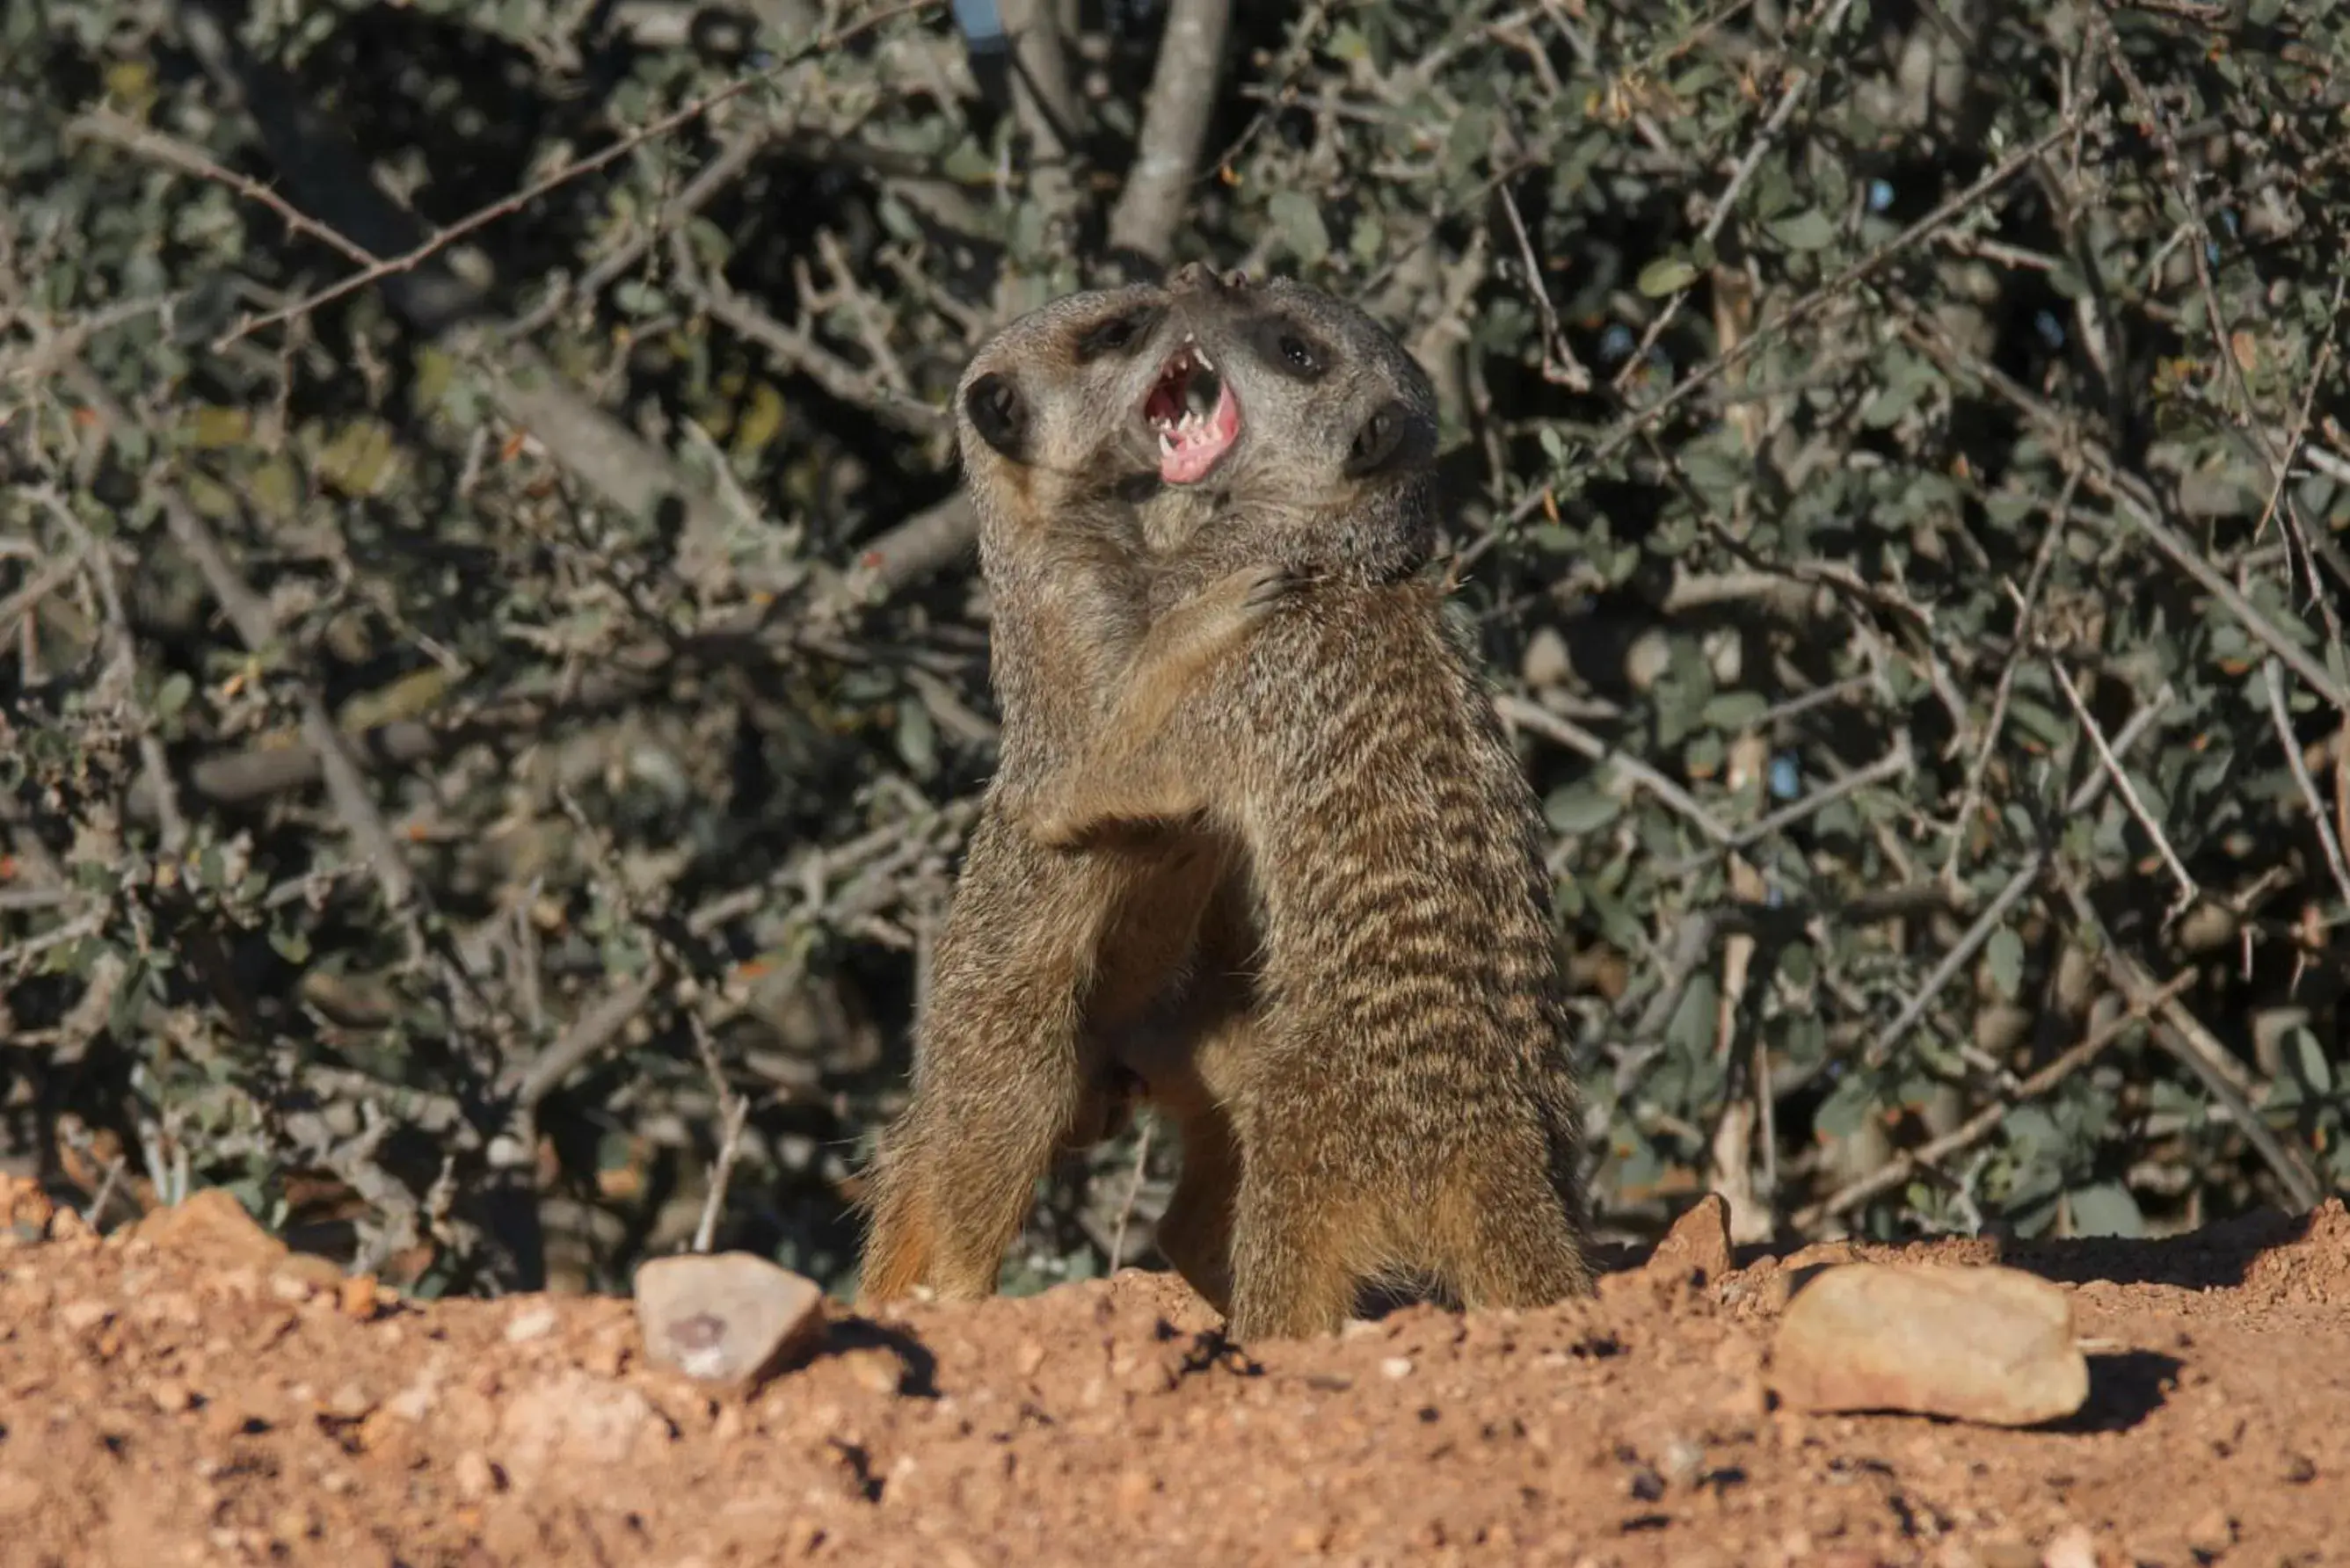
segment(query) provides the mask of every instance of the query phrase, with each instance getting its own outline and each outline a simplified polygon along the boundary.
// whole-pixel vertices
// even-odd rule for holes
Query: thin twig
[[[2176,976],[2147,997],[2130,1001],[2121,1012],[2017,1085],[2012,1093],[1950,1131],[1911,1149],[1897,1153],[1889,1161],[1800,1211],[1793,1220],[1798,1231],[1807,1231],[1822,1220],[1845,1213],[1903,1181],[1919,1167],[1932,1167],[1988,1136],[2017,1105],[2043,1096],[2093,1059],[2133,1024],[2145,1021],[2152,1010],[2190,988],[2197,978],[2192,970]]]
[[[2230,610],[2242,627],[2339,711],[2350,715],[2350,691],[2335,680],[2322,663],[2283,632],[2196,548],[2161,519],[2159,504],[2145,483],[2123,471],[2114,458],[2075,424],[1996,367],[1958,348],[1939,323],[1913,309],[1898,305],[1907,336],[1949,374],[1977,379],[2079,454],[2090,486],[2117,507],[2121,518]]]
[[[109,1163],[99,1186],[84,1212],[85,1222],[94,1231],[100,1228],[103,1212],[114,1196],[127,1165],[127,1157],[119,1155]]]
[[[289,230],[317,241],[362,266],[377,265],[377,257],[340,232],[307,215],[265,184],[222,166],[198,149],[132,119],[109,106],[100,105],[69,121],[67,133],[101,141],[229,190],[273,212]]]
[[[1819,78],[1818,73],[1799,65],[1792,71],[1779,99],[1739,161],[1701,231],[1700,244],[1710,246],[1716,241],[1735,208],[1737,199],[1799,104]],[[1678,315],[1691,290],[1686,285],[1667,300],[1612,380],[1618,394],[1648,359],[1648,352]],[[1826,47],[1840,28],[1853,0],[1835,0],[1817,28],[1805,57],[1824,57]]]
[[[2003,184],[2040,155],[2078,130],[2069,119],[2015,150],[1969,186],[1944,201],[1917,222],[1755,329],[1731,349],[1698,368],[1655,400],[1623,416],[1580,464],[1594,468],[1643,433],[1652,424],[1799,323],[1810,317]],[[1521,524],[1543,506],[1547,488],[1539,488],[1519,502],[1511,514],[1512,524]]]
[[[1146,1117],[1139,1127],[1131,1177],[1120,1208],[1109,1251],[1108,1272],[1115,1274],[1123,1261],[1125,1239],[1145,1175],[1150,1142],[1151,1122]]]
[[[2172,910],[2173,917],[2202,895],[2200,890],[2119,763],[2110,744],[2060,659],[2052,656],[2046,662],[2091,742],[2100,762],[2132,814],[2157,846],[2180,892]]]
[[[1914,752],[1907,730],[1896,732],[1891,752],[1875,761],[1753,822],[1732,831],[1721,848],[1734,851],[1774,835],[1859,791],[1907,775],[1915,766]],[[1667,866],[1664,875],[1673,879],[1691,873],[1712,861],[1715,851],[1700,851]]]
[[[737,1158],[750,1106],[747,1096],[729,1092],[722,1125],[722,1140],[693,1241],[693,1251],[706,1254],[713,1243],[716,1227]]]
[[[1968,821],[1980,799],[1981,783],[2002,729],[2014,678],[2032,642],[2038,597],[2057,547],[2065,532],[2071,501],[2080,481],[2079,470],[2070,469],[2056,504],[2049,512],[2049,524],[2035,556],[2024,589],[2017,596],[2016,618],[2010,650],[1995,686],[1991,709],[1964,781],[1960,805],[1952,821],[1951,840],[1940,872],[1945,881],[1954,884],[1966,841]]]
[[[252,333],[286,321],[388,276],[410,271],[467,235],[522,209],[567,183],[621,158],[642,144],[707,115],[711,110],[804,63],[837,52],[858,37],[897,18],[937,8],[943,0],[904,0],[806,42],[763,69],[654,119],[604,148],[565,165],[504,198],[476,210],[399,254],[380,259],[332,285],[262,316],[244,317],[212,344],[216,353]]]
[[[2272,715],[2288,766],[2307,805],[2338,889],[2343,893],[2345,909],[2350,909],[2350,866],[2345,865],[2343,847],[2336,838],[2325,805],[2308,770],[2292,724],[2281,666],[2273,657],[2263,661],[2262,673]]]
[[[364,777],[315,682],[304,680],[298,692],[303,737],[320,758],[322,771],[335,810],[381,887],[388,905],[398,915],[413,922],[417,890],[397,838],[365,784]],[[277,637],[276,616],[269,604],[244,581],[208,524],[175,486],[161,483],[154,487],[163,505],[167,532],[187,554],[248,652],[268,652]],[[88,368],[78,363],[68,369],[78,393],[120,440],[133,429],[130,418]]]
[[[2158,1001],[2158,989],[2137,962],[2118,947],[2075,877],[2059,862],[2055,873],[2081,929],[2096,941],[2108,976],[2134,1003],[2145,999],[2150,1012],[2158,1012],[2162,1023],[2155,1036],[2220,1103],[2303,1213],[2316,1205],[2324,1188],[2297,1148],[2289,1148],[2260,1117],[2237,1079],[2243,1074],[2225,1047],[2176,996]]]
[[[160,826],[161,846],[167,854],[178,854],[187,841],[188,828],[164,750],[147,706],[136,700],[137,649],[110,556],[106,545],[92,536],[63,496],[46,485],[38,493],[41,501],[77,542],[73,560],[86,562],[104,607],[110,670],[107,680],[118,686],[136,734],[145,782]]]
[[[572,302],[589,300],[644,257],[663,234],[695,213],[751,165],[772,140],[772,129],[763,123],[732,130],[709,162],[650,218],[582,274],[577,281],[557,285],[540,305],[501,328],[509,338],[528,336],[551,322]]]
[[[665,966],[658,958],[643,971],[580,1011],[564,1034],[539,1054],[520,1075],[514,1091],[515,1105],[525,1112],[535,1107],[574,1071],[618,1040],[625,1027],[639,1014],[664,977]]]
[[[2035,859],[2018,869],[1962,936],[1929,973],[1922,984],[1862,1053],[1861,1062],[1871,1070],[1880,1067],[1898,1041],[1916,1023],[1940,991],[1996,932],[2009,909],[2028,890],[2040,875],[2041,864]]]
[[[1507,694],[1496,698],[1496,709],[1505,722],[1536,732],[1595,762],[1611,766],[1666,803],[1698,827],[1706,837],[1722,847],[1733,847],[1736,841],[1731,829],[1675,783],[1644,761],[1616,750],[1580,726],[1526,700]]]

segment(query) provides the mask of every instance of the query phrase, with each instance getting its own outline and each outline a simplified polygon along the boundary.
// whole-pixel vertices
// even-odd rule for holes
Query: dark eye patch
[[[1027,407],[1017,387],[1008,376],[992,372],[977,379],[964,393],[964,411],[973,430],[988,445],[1003,456],[1014,462],[1024,461],[1030,431]]]
[[[1147,336],[1155,323],[1159,314],[1155,309],[1145,307],[1130,310],[1109,317],[1087,329],[1077,339],[1074,357],[1079,364],[1088,363],[1108,354],[1126,352],[1138,346]]]
[[[1403,469],[1421,459],[1425,427],[1408,405],[1392,400],[1376,410],[1365,421],[1351,442],[1342,471],[1350,479],[1364,479],[1387,471]]]
[[[1331,369],[1336,358],[1322,341],[1293,321],[1278,316],[1263,317],[1253,328],[1252,336],[1259,355],[1272,368],[1295,379],[1308,382],[1320,380]]]

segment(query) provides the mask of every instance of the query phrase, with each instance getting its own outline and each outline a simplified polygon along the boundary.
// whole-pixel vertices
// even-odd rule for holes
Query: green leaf
[[[1873,1087],[1862,1073],[1848,1073],[1823,1102],[1814,1118],[1816,1132],[1830,1137],[1846,1137],[1860,1129],[1874,1106]]]
[[[2022,940],[2013,929],[2002,927],[1991,935],[1985,950],[1985,958],[1994,984],[2002,996],[2012,1001],[2019,995],[2022,986],[2024,952]]]
[[[1329,254],[1330,245],[1327,230],[1315,200],[1299,191],[1282,191],[1273,195],[1268,203],[1267,213],[1284,244],[1298,261],[1309,267],[1319,265]]]
[[[1711,974],[1700,973],[1691,979],[1666,1030],[1667,1040],[1683,1060],[1693,1061],[1709,1057],[1715,1044],[1719,1023],[1719,997],[1716,984]]]
[[[1768,711],[1770,704],[1762,694],[1745,691],[1733,691],[1717,694],[1708,701],[1702,711],[1702,722],[1710,727],[1734,733],[1749,728]]]
[[[1638,275],[1635,286],[1642,295],[1651,297],[1660,297],[1680,290],[1695,281],[1699,275],[1696,267],[1681,256],[1669,254],[1651,261]]]
[[[175,671],[167,677],[158,688],[154,701],[157,713],[165,720],[175,716],[185,708],[193,692],[192,681],[185,672]]]
[[[2135,1238],[2144,1234],[2144,1219],[2132,1194],[2119,1182],[2108,1182],[2073,1190],[2067,1195],[2074,1233],[2078,1236],[2107,1236]]]
[[[897,703],[897,721],[893,739],[899,756],[917,777],[929,778],[936,772],[938,760],[935,726],[924,704],[917,699],[910,697]]]
[[[1563,785],[1550,794],[1544,805],[1544,819],[1555,833],[1570,836],[1590,834],[1607,826],[1621,813],[1623,803],[1618,797],[1590,782]]]
[[[1819,250],[1833,243],[1835,236],[1835,225],[1825,213],[1815,208],[1768,222],[1764,226],[1773,236],[1792,249],[1801,251]]]
[[[2053,1117],[2041,1106],[2026,1105],[2013,1107],[2002,1118],[2002,1130],[2009,1141],[2016,1147],[2020,1155],[2028,1158],[2043,1151],[2062,1147],[2064,1138]]]
[[[2306,1026],[2299,1026],[2291,1031],[2301,1076],[2312,1089],[2320,1095],[2331,1094],[2334,1082],[2334,1068],[2314,1033]]]

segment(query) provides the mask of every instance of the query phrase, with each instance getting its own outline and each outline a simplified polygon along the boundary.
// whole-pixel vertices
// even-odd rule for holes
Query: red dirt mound
[[[2350,1215],[2335,1201],[2304,1220],[2269,1215],[2166,1242],[1824,1248],[1734,1268],[1700,1218],[1644,1265],[1610,1273],[1596,1301],[1514,1315],[1412,1308],[1321,1342],[1224,1346],[1207,1311],[1172,1279],[1136,1272],[1024,1300],[914,1308],[879,1323],[836,1309],[821,1345],[751,1394],[718,1396],[646,1365],[628,1302],[539,1297],[417,1305],[281,1251],[214,1204],[184,1209],[102,1242],[27,1188],[0,1182],[0,1563],[443,1565],[794,1563],[1095,1564],[1387,1563],[2100,1565],[2350,1563]],[[1763,1357],[1796,1269],[1849,1257],[2010,1263],[2065,1283],[2093,1366],[2088,1407],[2056,1427],[2004,1431],[1900,1416],[1802,1417],[1771,1407]]]

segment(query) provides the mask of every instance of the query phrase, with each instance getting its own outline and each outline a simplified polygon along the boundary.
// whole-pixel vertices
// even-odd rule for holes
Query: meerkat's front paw
[[[1211,587],[1209,592],[1222,596],[1251,626],[1263,620],[1305,583],[1305,576],[1281,565],[1262,565],[1236,570]]]

